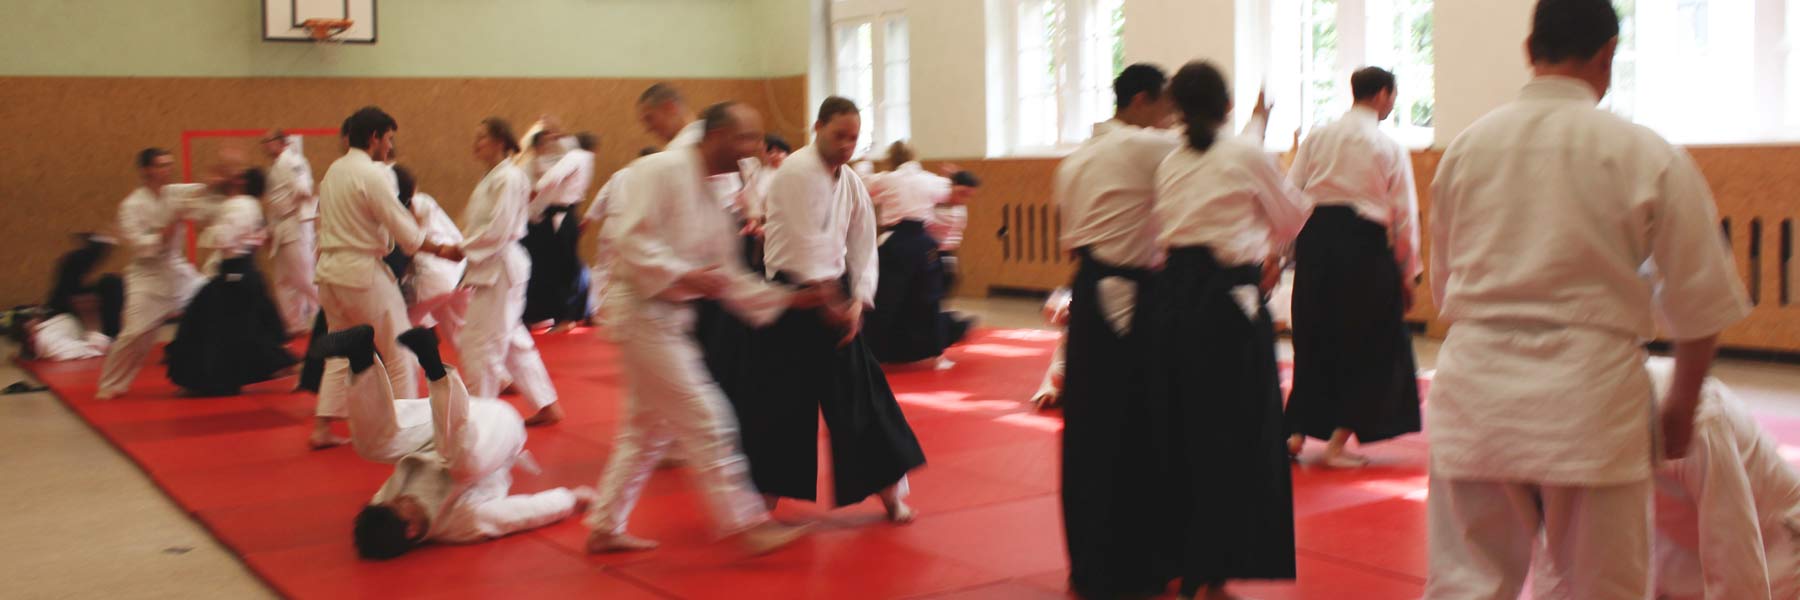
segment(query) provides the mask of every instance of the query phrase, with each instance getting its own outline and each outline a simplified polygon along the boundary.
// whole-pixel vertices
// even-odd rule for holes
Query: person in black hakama
[[[77,235],[83,245],[59,258],[56,270],[57,276],[45,308],[51,314],[78,314],[75,298],[90,294],[96,299],[101,327],[100,332],[110,338],[117,338],[122,328],[122,314],[124,302],[123,279],[115,274],[105,274],[89,282],[88,277],[99,263],[107,257],[115,244],[113,239],[90,233]]]
[[[1315,130],[1299,148],[1289,178],[1317,207],[1296,241],[1293,311],[1294,380],[1286,411],[1290,454],[1298,456],[1305,437],[1330,440],[1323,465],[1349,469],[1366,465],[1367,459],[1343,450],[1351,433],[1363,445],[1421,430],[1420,398],[1411,339],[1403,314],[1412,306],[1413,279],[1424,271],[1417,254],[1417,199],[1408,152],[1378,128],[1393,109],[1397,83],[1390,72],[1372,67],[1357,71],[1350,80],[1357,103],[1343,118]]]
[[[1055,173],[1054,195],[1063,219],[1063,246],[1075,249],[1078,266],[1073,280],[1067,328],[1061,499],[1073,591],[1081,597],[1098,599],[1155,595],[1165,589],[1171,573],[1154,562],[1159,523],[1149,503],[1156,499],[1159,460],[1148,436],[1152,423],[1144,385],[1147,330],[1136,319],[1157,255],[1153,229],[1146,226],[1153,200],[1156,167],[1179,145],[1179,138],[1161,127],[1171,113],[1163,72],[1153,65],[1139,64],[1128,67],[1113,81],[1117,107],[1115,118],[1095,125],[1093,136],[1062,162]]]
[[[939,254],[939,241],[927,233],[927,225],[935,216],[936,206],[948,201],[953,186],[948,178],[925,169],[914,158],[912,149],[905,141],[895,141],[888,149],[889,170],[866,180],[883,239],[878,246],[879,283],[864,334],[872,351],[883,363],[909,363],[940,357],[946,348],[960,339],[951,337],[950,321],[942,317],[941,301],[945,293],[943,267]]]
[[[537,156],[527,172],[536,178],[531,208],[532,219],[521,242],[531,256],[532,266],[526,293],[525,311],[522,318],[528,326],[546,321],[555,321],[553,332],[566,331],[587,318],[589,310],[586,271],[579,257],[578,245],[582,232],[582,221],[574,214],[592,181],[595,159],[591,150],[597,142],[591,134],[584,133],[574,136],[574,148],[567,148],[566,138],[552,125],[532,135],[531,144]]]
[[[829,431],[836,506],[848,506],[878,493],[892,522],[909,522],[915,513],[904,501],[908,472],[924,464],[925,457],[879,365],[860,335],[862,315],[873,299],[876,284],[873,211],[862,181],[846,166],[860,129],[860,112],[850,100],[833,96],[822,104],[815,126],[815,143],[793,154],[775,173],[767,199],[765,231],[767,269],[777,281],[795,285],[837,284],[849,301],[818,308],[789,310],[769,328],[753,332],[755,390],[730,396],[740,420],[743,446],[755,485],[771,501],[780,497],[815,500],[817,485],[817,428],[821,413]]]
[[[1308,218],[1305,202],[1284,179],[1253,136],[1217,139],[1230,110],[1230,88],[1218,70],[1208,63],[1189,63],[1174,76],[1169,89],[1185,116],[1188,143],[1159,166],[1152,222],[1159,224],[1158,245],[1168,249],[1165,267],[1155,275],[1146,328],[1151,336],[1150,398],[1156,426],[1151,436],[1163,457],[1163,489],[1150,496],[1163,502],[1158,563],[1171,566],[1180,577],[1182,597],[1229,598],[1224,584],[1231,579],[1292,579],[1296,575],[1292,483],[1286,450],[1273,324],[1262,298],[1279,272],[1276,249],[1289,244]],[[1253,124],[1264,121],[1266,109],[1259,105]]]
[[[237,394],[242,386],[275,378],[298,362],[285,348],[287,325],[255,263],[254,252],[266,237],[260,206],[265,181],[260,171],[249,168],[232,182],[236,195],[220,203],[207,229],[202,234],[203,245],[215,250],[210,262],[214,274],[184,311],[173,339],[165,349],[168,379],[195,395],[220,396]]]

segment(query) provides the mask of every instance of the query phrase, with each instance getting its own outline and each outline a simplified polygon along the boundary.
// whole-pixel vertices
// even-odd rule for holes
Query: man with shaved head
[[[631,164],[631,175],[623,180],[601,237],[618,252],[615,275],[603,313],[608,329],[623,348],[622,365],[629,382],[624,418],[600,484],[600,495],[589,516],[587,550],[594,553],[640,551],[656,548],[656,543],[627,534],[628,517],[660,459],[673,443],[680,445],[719,528],[752,553],[766,553],[796,540],[806,530],[774,522],[750,483],[746,461],[740,451],[737,424],[726,398],[705,367],[698,342],[690,333],[698,300],[713,299],[753,326],[770,323],[790,306],[815,306],[820,298],[816,290],[797,292],[767,283],[743,267],[734,221],[707,188],[706,176],[735,172],[739,161],[762,150],[762,119],[753,109],[726,102],[705,110],[702,139],[695,145],[648,156]]]

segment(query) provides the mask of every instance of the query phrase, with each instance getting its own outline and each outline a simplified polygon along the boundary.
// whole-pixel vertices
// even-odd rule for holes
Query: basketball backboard
[[[262,0],[263,40],[268,41],[287,41],[310,42],[316,41],[303,23],[310,19],[348,19],[354,23],[346,30],[332,37],[334,42],[374,44],[377,39],[376,0]]]

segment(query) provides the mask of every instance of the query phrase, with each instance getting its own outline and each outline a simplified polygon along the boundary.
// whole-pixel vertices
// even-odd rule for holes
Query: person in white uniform
[[[296,360],[285,348],[288,337],[284,320],[255,261],[255,251],[269,239],[262,212],[262,199],[266,191],[266,178],[259,169],[250,168],[229,179],[230,196],[217,204],[199,238],[198,246],[211,251],[203,270],[211,277],[186,308],[171,342],[164,349],[167,378],[192,396],[222,396],[238,394],[243,386],[292,373]]]
[[[1187,144],[1159,165],[1151,221],[1158,226],[1157,244],[1168,253],[1164,266],[1153,276],[1147,314],[1136,323],[1149,337],[1150,438],[1167,468],[1160,480],[1168,484],[1154,495],[1169,512],[1155,516],[1168,533],[1160,559],[1174,564],[1184,598],[1229,599],[1227,581],[1241,579],[1293,579],[1296,575],[1294,508],[1273,326],[1263,301],[1271,273],[1278,272],[1281,252],[1301,231],[1311,209],[1299,191],[1286,181],[1256,136],[1225,136],[1219,132],[1231,113],[1230,85],[1212,63],[1191,62],[1171,78],[1170,93],[1184,113]],[[1267,106],[1258,106],[1253,120],[1266,122]]]
[[[409,321],[416,327],[433,328],[444,342],[453,346],[466,319],[471,290],[459,286],[466,268],[466,261],[452,261],[433,255],[420,255],[413,258],[401,282],[402,294],[407,304]],[[400,199],[411,211],[428,240],[443,246],[459,246],[463,241],[462,232],[432,196],[418,190],[416,175],[403,166],[396,166],[394,170],[399,188]]]
[[[578,254],[581,224],[579,220],[568,218],[586,196],[593,178],[596,158],[592,152],[575,145],[575,138],[554,129],[544,129],[531,140],[538,153],[526,236],[522,242],[530,253],[532,265],[523,319],[528,325],[553,320],[552,333],[565,332],[587,318],[587,293]]]
[[[753,333],[750,347],[749,390],[732,398],[743,426],[744,446],[757,487],[773,501],[780,497],[813,500],[817,498],[819,453],[817,435],[821,416],[829,433],[833,503],[842,508],[878,495],[891,522],[904,524],[914,519],[915,511],[904,501],[909,489],[907,473],[925,464],[924,453],[862,332],[865,312],[873,308],[879,279],[873,208],[860,178],[847,168],[861,128],[860,109],[849,99],[833,96],[821,103],[813,128],[815,141],[787,159],[773,177],[767,201],[765,270],[771,279],[793,285],[818,286],[838,293],[845,300],[836,307],[790,311],[766,330]]]
[[[355,518],[352,541],[363,559],[382,560],[398,557],[425,542],[460,543],[478,542],[552,524],[575,514],[594,497],[591,488],[554,488],[531,494],[510,494],[514,467],[535,468],[524,450],[527,436],[519,414],[505,401],[469,393],[455,368],[442,364],[434,330],[416,328],[401,335],[397,343],[412,351],[428,379],[429,398],[396,397],[375,353],[374,328],[364,325],[326,335],[313,352],[349,373],[348,402],[352,446],[363,459],[395,466],[394,472]]]
[[[1344,450],[1352,433],[1364,445],[1420,431],[1422,417],[1411,335],[1403,315],[1412,307],[1414,281],[1424,270],[1418,255],[1417,197],[1409,152],[1379,128],[1394,109],[1398,85],[1393,74],[1376,66],[1357,70],[1350,79],[1355,104],[1342,118],[1313,130],[1297,150],[1288,178],[1316,208],[1295,243],[1292,307],[1294,376],[1285,416],[1289,434],[1289,453],[1298,457],[1307,436],[1328,441],[1327,451],[1318,463],[1337,469],[1366,466],[1368,458]]]
[[[607,243],[605,232],[601,230],[600,242],[597,246],[593,261],[589,264],[589,295],[591,311],[596,315],[600,313],[610,279],[612,267],[616,260],[616,252],[612,245]],[[626,166],[615,172],[598,191],[583,215],[583,227],[603,226],[613,205],[612,200],[630,166]],[[657,153],[658,149],[650,146],[639,150],[639,158]]]
[[[1116,100],[1115,118],[1095,125],[1093,135],[1056,168],[1053,195],[1063,221],[1062,245],[1076,257],[1066,336],[1066,373],[1061,395],[1065,415],[1061,462],[1062,517],[1071,569],[1070,587],[1078,596],[1103,598],[1121,595],[1161,593],[1170,576],[1153,568],[1154,542],[1159,526],[1142,504],[1155,492],[1157,459],[1147,434],[1150,416],[1144,379],[1149,347],[1140,327],[1133,326],[1133,315],[1158,259],[1155,227],[1150,217],[1155,191],[1157,166],[1179,146],[1181,138],[1162,128],[1174,111],[1164,72],[1152,64],[1131,64],[1112,82]]]
[[[426,238],[411,215],[399,201],[391,170],[383,164],[394,143],[397,121],[372,105],[356,112],[343,125],[349,149],[329,167],[320,185],[319,258],[316,278],[326,322],[335,330],[370,324],[376,331],[376,346],[387,359],[384,365],[394,392],[404,397],[417,396],[415,361],[394,342],[395,337],[410,327],[406,307],[394,274],[383,259],[393,248],[407,254],[427,253],[458,261],[463,257],[460,247],[440,245]],[[347,440],[331,432],[330,423],[347,417],[345,398],[349,371],[341,364],[325,368],[315,411],[315,424],[308,443],[318,449],[342,444]]]
[[[1653,547],[1656,599],[1661,600],[1788,600],[1800,598],[1800,474],[1783,458],[1780,444],[1760,427],[1744,404],[1719,379],[1708,377],[1702,387],[1689,452],[1684,458],[1660,464],[1654,474],[1656,531]],[[1575,600],[1565,578],[1550,565],[1542,548],[1534,558],[1533,592],[1538,599]],[[1652,357],[1646,365],[1658,398],[1666,395],[1674,380],[1675,364],[1670,358]]]
[[[1431,446],[1428,515],[1430,561],[1426,592],[1428,599],[1515,598],[1525,583],[1538,536],[1544,536],[1546,559],[1579,599],[1642,599],[1649,595],[1653,425],[1659,419],[1665,457],[1682,457],[1689,447],[1700,390],[1712,361],[1718,333],[1748,314],[1750,306],[1732,259],[1717,230],[1717,215],[1707,183],[1686,153],[1646,129],[1596,107],[1610,82],[1620,20],[1607,0],[1540,0],[1527,47],[1535,76],[1516,100],[1483,117],[1457,137],[1445,152],[1433,187],[1431,285],[1442,320],[1453,324],[1438,357],[1425,428]],[[1641,345],[1659,333],[1674,345],[1675,373],[1658,411]]]
[[[733,223],[706,186],[705,176],[735,171],[739,160],[754,153],[763,139],[761,117],[752,108],[727,102],[707,109],[701,143],[642,158],[631,165],[631,176],[623,180],[603,235],[619,252],[615,278],[603,307],[608,329],[622,346],[621,361],[627,380],[625,414],[599,487],[600,495],[587,518],[589,553],[650,550],[658,544],[627,533],[629,516],[662,455],[673,445],[680,445],[719,531],[736,538],[751,552],[770,552],[800,537],[806,530],[774,522],[749,481],[746,461],[738,449],[737,424],[730,407],[703,364],[700,347],[689,329],[695,317],[693,301],[711,296],[749,323],[767,325],[790,306],[817,305],[821,296],[816,290],[796,295],[745,270],[737,254]]]
[[[960,335],[952,338],[948,320],[942,319],[943,265],[938,256],[939,241],[929,234],[927,227],[934,219],[937,206],[948,201],[953,189],[949,178],[926,170],[914,158],[913,149],[903,140],[889,145],[887,160],[892,170],[870,179],[868,186],[878,227],[883,233],[878,245],[879,285],[864,335],[876,357],[884,363],[907,363],[935,359],[939,367],[946,366],[942,356],[945,349],[960,340]]]
[[[492,116],[477,126],[473,149],[476,160],[490,169],[473,191],[463,213],[461,250],[468,262],[462,286],[473,289],[464,326],[457,347],[466,354],[467,381],[476,396],[497,397],[509,378],[537,412],[525,421],[527,425],[546,425],[558,422],[565,416],[557,401],[557,393],[527,327],[521,319],[532,261],[519,241],[525,236],[531,189],[529,177],[509,160],[520,149],[508,123]]]
[[[314,281],[316,257],[316,222],[318,218],[318,201],[315,195],[312,170],[304,155],[300,136],[291,136],[276,128],[262,139],[262,149],[272,162],[268,172],[268,190],[265,203],[271,238],[267,245],[272,264],[275,293],[290,334],[299,335],[308,332],[318,311],[318,288]]]
[[[125,270],[125,304],[122,329],[108,353],[101,371],[96,398],[104,401],[125,394],[156,342],[155,334],[167,319],[182,310],[206,281],[182,253],[189,219],[202,220],[209,209],[207,198],[220,193],[205,184],[171,184],[175,158],[167,151],[156,147],[138,152],[136,163],[142,185],[121,203],[118,214],[118,233],[133,255]]]
[[[111,237],[90,233],[75,235],[82,245],[58,258],[55,279],[43,310],[23,324],[21,344],[27,358],[56,361],[85,359],[103,356],[121,330],[121,317],[124,301],[124,280],[116,274],[104,274],[90,282],[88,278],[97,265],[109,256],[117,241]],[[90,308],[95,312],[100,327],[98,331],[88,330],[83,316]]]

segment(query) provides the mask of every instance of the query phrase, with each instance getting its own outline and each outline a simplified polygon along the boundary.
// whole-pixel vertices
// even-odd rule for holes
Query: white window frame
[[[1379,56],[1382,52],[1372,48],[1371,38],[1391,39],[1393,33],[1385,22],[1371,27],[1372,16],[1392,17],[1391,10],[1370,11],[1370,4],[1395,0],[1336,0],[1336,60],[1330,65],[1309,64],[1312,51],[1308,26],[1312,0],[1240,0],[1237,30],[1240,58],[1239,73],[1261,74],[1262,81],[1239,81],[1235,91],[1239,106],[1252,106],[1258,91],[1266,85],[1269,98],[1276,106],[1265,147],[1272,151],[1288,151],[1294,144],[1288,133],[1297,131],[1302,139],[1314,126],[1336,119],[1351,108],[1350,75],[1363,66],[1378,66],[1396,73],[1403,100],[1421,87],[1399,62],[1399,57]],[[1435,142],[1435,128],[1410,125],[1408,106],[1399,105],[1382,128],[1409,149],[1429,148]],[[1312,104],[1309,82],[1315,70],[1324,70],[1342,96],[1319,114],[1309,114]],[[1236,111],[1240,128],[1249,111]],[[1435,81],[1427,83],[1435,95]],[[1431,76],[1435,79],[1435,56]]]
[[[858,158],[871,159],[885,158],[887,147],[894,142],[909,138],[911,129],[910,98],[889,98],[888,91],[887,29],[890,23],[901,20],[907,28],[908,44],[906,61],[903,65],[909,91],[911,87],[911,25],[906,19],[904,0],[831,0],[829,6],[828,89],[832,95],[842,95],[838,79],[839,67],[838,62],[839,34],[844,28],[867,24],[871,31],[871,64],[872,98],[854,98],[859,104],[867,135],[859,141],[859,146],[867,146],[867,150],[858,153]],[[908,130],[898,133],[889,131],[889,113],[897,108],[907,110]]]
[[[1089,67],[1099,62],[1095,53],[1104,53],[1106,65],[1111,63],[1112,46],[1090,47],[1086,44],[1091,28],[1099,23],[1095,14],[1103,0],[1062,0],[1066,25],[1062,39],[1052,41],[1053,60],[1059,65],[1055,72],[1056,120],[1057,139],[1049,144],[1026,144],[1021,141],[1023,132],[1019,117],[1022,92],[1019,88],[1019,56],[1021,44],[1018,15],[1022,3],[1032,0],[991,0],[989,5],[992,22],[990,43],[996,46],[991,63],[999,72],[990,83],[1004,101],[990,106],[990,122],[999,124],[998,128],[990,126],[990,133],[999,136],[1000,145],[990,144],[990,154],[1019,157],[1060,156],[1070,153],[1091,135],[1094,124],[1112,116],[1114,107],[1107,93],[1108,101],[1092,109],[1093,119],[1082,119],[1083,103],[1092,101],[1084,84],[1089,78]],[[1106,73],[1102,77],[1109,91],[1114,74]]]
[[[1684,47],[1683,40],[1660,37],[1684,25],[1677,0],[1636,0],[1635,14],[1620,24],[1633,32],[1629,43],[1622,42],[1615,59],[1615,73],[1621,73],[1620,64],[1630,64],[1635,73],[1631,106],[1616,110],[1617,89],[1602,104],[1679,144],[1704,145],[1787,143],[1800,139],[1800,70],[1792,54],[1800,29],[1800,0],[1708,0],[1704,34],[1709,41],[1704,52]],[[1714,97],[1689,101],[1671,99],[1688,90],[1714,90]],[[1733,71],[1706,68],[1710,63],[1744,64],[1748,58],[1747,70]],[[1752,115],[1749,119],[1734,121],[1726,117]]]

